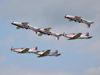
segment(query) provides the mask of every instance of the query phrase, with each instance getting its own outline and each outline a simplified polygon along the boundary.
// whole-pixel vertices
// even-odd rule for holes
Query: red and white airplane
[[[37,35],[40,36],[44,35],[43,34],[55,36],[58,41],[59,39],[59,37],[63,35],[61,34],[59,34],[51,31],[49,30],[53,28],[49,27],[48,28],[40,29],[42,28],[38,29],[38,32],[41,32]]]
[[[70,34],[64,34],[66,33],[62,34],[62,36],[69,38],[68,40],[81,39],[89,39],[93,37],[88,35],[90,34],[88,33],[85,35],[80,35],[83,33],[74,34],[76,33]]]
[[[29,29],[35,31],[36,35],[37,33],[39,28],[31,26],[32,25],[27,25],[30,23],[26,22],[22,22],[22,23],[17,22],[13,22],[10,24],[17,26],[16,29],[24,28],[22,29],[26,28],[24,29]]]
[[[33,48],[35,49],[24,48],[26,49],[22,48],[12,48],[9,50],[19,53],[37,53],[38,51],[37,52],[37,47]]]
[[[35,54],[40,55],[37,57],[41,57],[50,56],[56,56],[56,57],[62,54],[60,52],[58,55],[58,50],[57,50],[54,52],[50,52],[51,50],[49,48],[48,50],[44,52],[45,51],[41,51]]]
[[[90,26],[90,25],[94,23],[94,22],[87,20],[86,20],[82,18],[80,17],[82,16],[77,16],[65,15],[64,17],[68,19],[69,19],[70,22],[73,21],[81,23],[84,23],[88,25],[89,28]]]

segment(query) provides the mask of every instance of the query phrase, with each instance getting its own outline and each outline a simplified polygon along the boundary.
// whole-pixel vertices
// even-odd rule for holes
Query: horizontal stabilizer
[[[62,54],[58,54],[55,56],[60,56]]]
[[[95,22],[90,22],[90,24],[93,24]]]

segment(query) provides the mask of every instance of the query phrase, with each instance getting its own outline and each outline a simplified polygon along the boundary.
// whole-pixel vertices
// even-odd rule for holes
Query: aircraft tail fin
[[[39,48],[35,47],[34,50],[37,50]]]
[[[56,50],[55,53],[58,53],[58,50]]]
[[[57,40],[59,40],[59,37],[56,37]]]
[[[86,36],[89,36],[89,33],[87,31]]]

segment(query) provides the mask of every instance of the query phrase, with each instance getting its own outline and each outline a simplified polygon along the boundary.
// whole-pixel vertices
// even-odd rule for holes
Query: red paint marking
[[[57,49],[55,53],[59,52],[58,51]]]
[[[47,28],[44,28],[45,31]]]
[[[10,24],[15,24],[13,22]]]
[[[57,40],[59,40],[58,36],[57,38],[56,36]]]
[[[74,16],[77,17],[79,16]]]
[[[36,48],[33,50],[37,50],[37,46]]]
[[[9,49],[12,50],[13,50],[13,48]]]

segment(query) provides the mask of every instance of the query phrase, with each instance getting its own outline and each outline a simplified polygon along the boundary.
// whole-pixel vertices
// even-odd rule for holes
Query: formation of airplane
[[[22,23],[17,22],[13,22],[10,24],[17,26],[16,29],[20,29],[20,28],[33,30],[35,33],[36,35],[38,31],[39,32],[38,36],[42,36],[43,34],[48,35],[55,36],[58,41],[60,36],[63,36],[70,39],[67,40],[83,39],[89,39],[93,37],[88,35],[90,34],[88,33],[84,35],[81,34],[83,33],[74,34],[76,33],[70,34],[64,34],[66,33],[61,34],[50,31],[50,29],[53,29],[50,27],[42,29],[37,27],[34,27],[30,25],[27,25],[30,23],[26,22],[22,22]],[[57,50],[54,52],[49,52],[52,50],[49,49],[45,51],[37,51],[37,47],[33,48],[35,49],[25,48],[13,48],[13,47],[9,50],[19,53],[33,53],[38,55],[40,55],[36,57],[40,57],[51,56],[56,56],[56,57],[61,55],[62,54],[57,52],[59,51]],[[73,21],[81,23],[84,23],[88,25],[89,28],[90,26],[90,25],[94,23],[94,22],[86,20],[82,18],[80,17],[82,16],[77,16],[65,15],[64,17],[68,19],[70,20],[68,21]]]
[[[88,25],[89,28],[90,26],[90,25],[94,23],[94,22],[81,18],[81,16],[77,16],[65,15],[64,17],[68,19],[69,19],[70,22],[73,21],[81,23],[84,23]]]
[[[26,49],[22,48],[13,48],[13,47],[9,50],[19,53],[33,53],[39,55],[38,57],[53,56],[58,56],[62,54],[58,54],[58,50],[57,50],[54,52],[49,52],[52,50],[48,49],[47,51],[37,51],[37,47],[33,48],[35,49],[25,48]]]
[[[80,35],[83,33],[74,34],[76,33],[72,34],[64,34],[66,33],[62,34],[62,36],[69,38],[68,40],[81,39],[89,39],[93,37],[88,35],[90,34],[88,33],[85,35]]]

